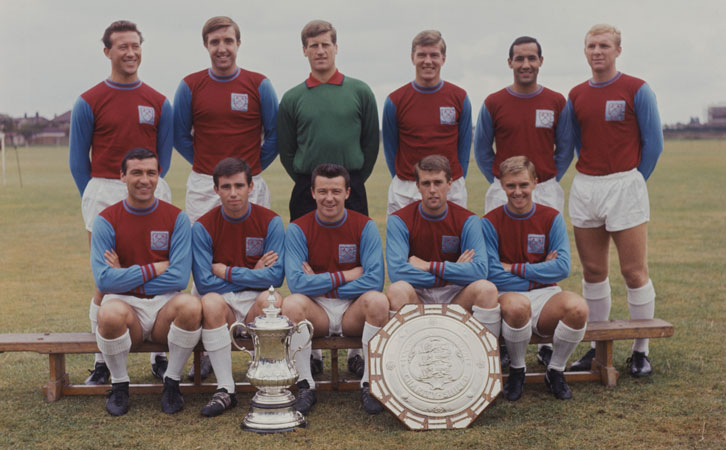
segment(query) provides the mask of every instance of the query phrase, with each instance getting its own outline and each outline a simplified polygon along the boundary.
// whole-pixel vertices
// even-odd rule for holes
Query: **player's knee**
[[[415,294],[415,292],[410,284],[404,281],[398,281],[391,284],[386,291],[387,298],[390,305],[390,309],[396,311],[406,304],[410,303],[411,296]]]
[[[500,299],[502,319],[511,327],[519,328],[525,325],[531,318],[531,306],[529,301],[526,297],[513,295],[509,296],[505,294]]]
[[[282,314],[286,316],[291,320],[296,323],[301,320],[305,318],[304,297],[297,294],[293,294],[285,298],[282,302]]]
[[[202,315],[202,302],[195,297],[189,294],[181,294],[177,299],[177,317],[188,323],[201,323]]]
[[[649,274],[647,265],[643,266],[629,267],[622,267],[621,272],[627,286],[632,289],[638,288],[643,286],[647,283],[649,278]]]
[[[370,292],[366,295],[364,304],[367,312],[374,313],[378,313],[383,315],[387,317],[389,309],[389,302],[387,297],[385,294],[378,292]]]
[[[98,331],[102,336],[107,338],[112,335],[115,336],[120,335],[120,331],[126,328],[128,310],[125,305],[125,304],[119,301],[114,301],[106,303],[100,307],[97,317],[98,325]]]
[[[475,288],[475,305],[484,308],[488,309],[496,307],[498,300],[498,292],[496,286],[492,283],[486,280],[479,280],[472,284]]]
[[[569,326],[575,328],[581,328],[585,326],[587,321],[589,311],[586,300],[573,293],[566,300],[565,307],[564,322]]]
[[[202,316],[205,322],[212,321],[216,322],[220,319],[225,318],[227,308],[225,300],[221,295],[214,293],[205,294],[201,299],[202,311]]]

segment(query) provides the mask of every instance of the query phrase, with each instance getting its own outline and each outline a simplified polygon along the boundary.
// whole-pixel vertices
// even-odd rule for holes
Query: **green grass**
[[[216,419],[203,419],[198,412],[208,399],[206,394],[185,396],[186,408],[177,416],[161,414],[157,395],[133,396],[130,414],[114,419],[104,412],[104,397],[67,397],[55,403],[45,404],[39,388],[47,379],[47,357],[33,353],[0,353],[0,448],[87,448],[126,447],[238,448],[243,447],[387,448],[608,447],[680,447],[719,448],[726,442],[726,298],[725,292],[726,209],[723,202],[723,175],[726,169],[726,141],[670,141],[649,184],[651,206],[649,269],[657,291],[656,315],[676,325],[675,337],[650,342],[654,376],[637,381],[624,374],[612,390],[595,383],[572,384],[573,401],[555,401],[542,385],[526,385],[524,398],[514,404],[498,400],[466,430],[410,433],[388,412],[371,418],[360,407],[358,393],[321,393],[307,429],[281,435],[260,436],[238,429],[252,394],[240,394],[240,407]],[[14,150],[8,149],[6,186],[0,186],[0,332],[79,331],[89,329],[88,306],[92,291],[87,239],[80,213],[80,198],[67,168],[66,148],[20,148],[23,188],[19,186]],[[385,238],[385,201],[390,179],[382,158],[367,185],[372,215]],[[265,174],[273,199],[273,206],[287,221],[288,199],[292,184],[277,161]],[[613,287],[613,318],[627,318],[624,286],[614,251],[611,255],[611,280]],[[173,190],[174,203],[183,208],[185,182],[190,166],[176,155],[167,179]],[[486,182],[472,161],[468,181],[470,208],[481,215]],[[68,356],[68,369],[72,382],[81,383],[92,364],[92,355]],[[134,355],[129,362],[131,379],[138,382],[152,382],[147,355]],[[572,275],[562,286],[579,292],[581,275],[580,263],[573,254]],[[616,367],[623,373],[631,344],[619,341],[615,346]],[[243,357],[235,353],[235,373],[240,379]],[[575,170],[571,168],[563,183],[566,193]],[[532,347],[526,361],[531,368],[537,365]],[[575,355],[584,352],[584,343]]]

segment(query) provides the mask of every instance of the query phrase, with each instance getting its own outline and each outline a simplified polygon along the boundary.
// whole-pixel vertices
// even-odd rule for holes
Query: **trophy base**
[[[307,423],[305,417],[294,408],[294,398],[277,404],[273,404],[258,393],[252,400],[250,404],[250,410],[241,424],[242,430],[260,433],[273,433],[294,431],[297,428],[306,427]]]

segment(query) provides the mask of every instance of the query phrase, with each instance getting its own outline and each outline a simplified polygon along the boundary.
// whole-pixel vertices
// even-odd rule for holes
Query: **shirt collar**
[[[308,78],[305,82],[307,88],[312,88],[324,84],[330,84],[339,86],[342,85],[345,76],[336,69],[336,71],[326,82],[322,82],[319,80],[313,77],[311,72]]]

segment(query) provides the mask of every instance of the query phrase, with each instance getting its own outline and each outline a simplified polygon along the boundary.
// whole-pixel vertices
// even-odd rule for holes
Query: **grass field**
[[[31,353],[0,353],[0,448],[107,448],[111,447],[198,448],[394,448],[603,447],[668,448],[676,447],[719,448],[726,446],[726,305],[725,283],[726,213],[723,176],[726,172],[726,141],[670,141],[649,184],[651,206],[649,269],[657,291],[656,316],[675,324],[675,337],[650,342],[654,376],[639,381],[623,375],[615,389],[592,383],[572,384],[573,401],[556,401],[543,385],[526,385],[523,399],[513,404],[499,399],[466,430],[411,433],[388,412],[371,418],[361,409],[358,393],[322,393],[305,429],[281,435],[261,436],[241,431],[239,426],[252,394],[240,394],[240,407],[212,420],[198,415],[208,395],[185,395],[186,408],[174,417],[161,414],[157,395],[132,396],[130,414],[114,419],[104,411],[104,397],[69,397],[46,405],[39,388],[47,379],[47,356]],[[20,148],[19,152],[23,184],[20,188],[14,151],[8,148],[6,185],[0,187],[0,332],[88,331],[88,306],[92,291],[87,239],[80,213],[80,199],[67,167],[67,148]],[[381,157],[375,171],[367,184],[371,213],[385,237],[385,201],[390,178]],[[272,191],[273,207],[287,220],[287,203],[292,184],[277,161],[264,175]],[[167,179],[172,188],[174,203],[183,208],[188,164],[176,155]],[[611,258],[611,280],[613,287],[613,318],[627,318],[624,286],[614,253]],[[472,161],[468,181],[470,208],[481,215],[486,182]],[[133,382],[152,382],[147,355],[132,355],[128,364]],[[92,364],[92,355],[69,356],[68,369],[73,382],[81,383]],[[572,275],[562,286],[579,292],[581,274],[573,244]],[[623,373],[631,344],[618,341],[615,351],[616,367]],[[234,355],[236,378],[241,379],[243,356]],[[575,169],[571,167],[563,183],[567,193]],[[533,346],[526,360],[531,368],[537,365]],[[575,356],[585,352],[583,343]]]

